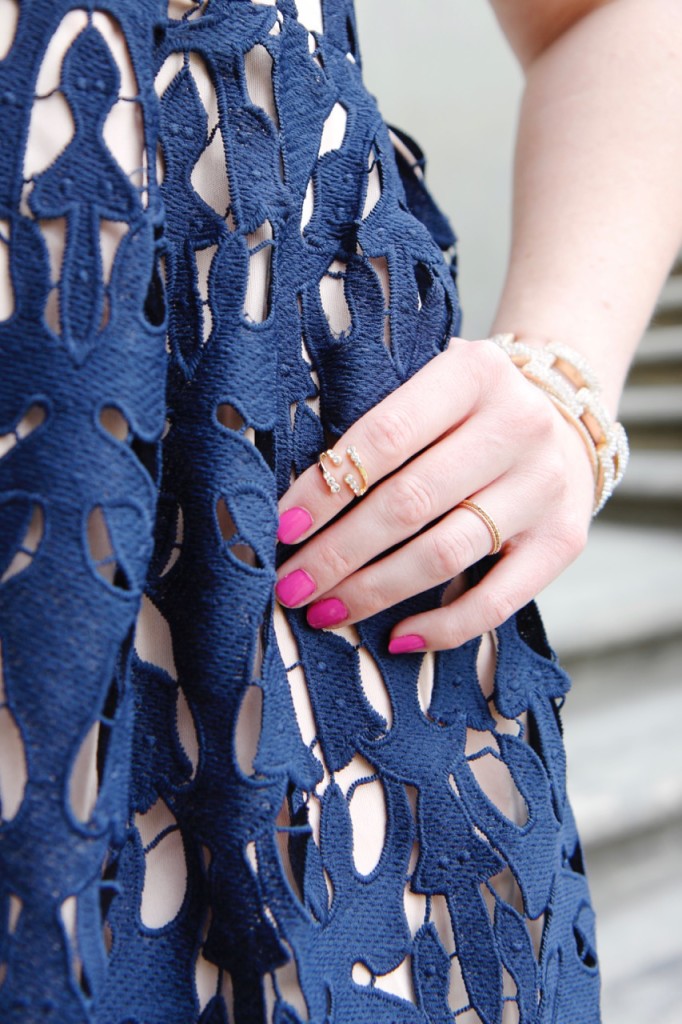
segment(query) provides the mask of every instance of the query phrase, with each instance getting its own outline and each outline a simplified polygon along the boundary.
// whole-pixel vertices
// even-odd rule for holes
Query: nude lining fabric
[[[440,655],[389,657],[385,640],[396,619],[442,600],[441,587],[352,628],[317,634],[300,614],[272,605],[277,498],[327,443],[439,351],[459,326],[459,304],[447,252],[455,239],[424,188],[421,153],[405,135],[388,132],[362,82],[352,5],[344,0],[265,3],[120,0],[94,7],[58,0],[3,1],[0,10],[0,651],[0,1019],[8,1024],[368,1023],[577,1024],[599,1021],[593,915],[566,793],[558,708],[569,686],[531,605],[491,636]]]

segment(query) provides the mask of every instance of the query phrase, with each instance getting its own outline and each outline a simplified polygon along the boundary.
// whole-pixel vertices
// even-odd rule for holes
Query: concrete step
[[[649,451],[653,450],[664,451],[677,451],[682,449],[682,422],[661,421],[660,423],[638,422],[640,423],[625,422],[631,450],[638,449]]]
[[[574,682],[563,710],[570,796],[586,850],[614,849],[638,835],[666,828],[671,822],[682,821],[682,746],[679,742],[679,724],[682,708],[681,668],[682,662],[682,634],[615,652],[563,661]]]
[[[679,723],[682,718],[682,688],[660,685],[648,674],[639,677],[638,693],[631,686],[626,693],[596,707],[588,707],[584,700],[581,709],[572,708],[569,695],[564,715],[569,787],[572,803],[586,849],[616,846],[626,838],[660,828],[670,821],[682,820],[682,747],[679,742]]]
[[[593,654],[583,653],[576,657],[561,657],[561,663],[569,674],[573,683],[566,705],[565,714],[580,719],[595,712],[601,714],[604,709],[624,703],[632,698],[637,702],[644,690],[663,694],[672,693],[680,688],[682,657],[682,634],[650,640],[634,646],[625,646],[620,650],[603,650]]]
[[[676,821],[660,830],[637,836],[614,849],[608,848],[587,852],[587,867],[597,918],[597,945],[603,984],[603,1024],[680,1024],[682,1017],[682,878],[680,871],[680,851],[682,847],[682,822]]]
[[[682,324],[652,328],[646,332],[640,344],[627,379],[627,388],[642,385],[651,385],[682,384]]]
[[[626,497],[640,497],[653,500],[670,500],[682,501],[682,451],[673,451],[639,450],[635,449],[631,453],[629,464],[625,475],[613,497],[613,501]]]
[[[666,361],[672,359],[682,362],[682,323],[657,327],[650,327],[644,335],[636,354],[635,360],[639,363]]]
[[[654,499],[632,493],[621,497],[617,496],[610,500],[607,507],[601,514],[603,520],[615,524],[644,526],[648,529],[680,530],[682,523],[682,501],[677,497],[666,496]]]
[[[626,388],[621,401],[619,411],[619,418],[626,428],[631,448],[667,450],[682,450],[682,383],[668,383],[662,384],[648,383]]]
[[[538,599],[551,642],[574,681],[562,713],[567,751],[569,791],[586,852],[587,868],[597,916],[598,947],[602,976],[602,1024],[682,1024],[682,746],[678,739],[682,716],[682,363],[682,261],[665,288],[654,322],[644,337],[629,376],[621,411],[633,450],[627,476],[593,528],[587,550]],[[665,529],[610,523],[608,519],[635,517],[642,523],[659,522]]]
[[[662,531],[597,521],[592,526],[586,550],[538,597],[538,604],[552,644],[562,659],[592,658],[601,653],[636,648],[644,644],[682,635],[682,532],[672,530]]]
[[[537,599],[550,640],[574,680],[562,713],[568,765],[568,789],[585,850],[587,869],[597,917],[598,950],[603,982],[603,1024],[680,1024],[682,997],[682,875],[679,864],[682,845],[682,744],[678,741],[682,710],[682,533],[613,525],[599,521],[594,524],[586,551]]]
[[[564,711],[570,787],[577,817],[587,847],[613,844],[677,815],[682,821],[682,746],[678,739],[682,710],[682,539],[680,533],[595,523],[585,552],[537,600],[552,645],[574,680]]]
[[[603,983],[602,1024],[679,1024],[682,1020],[682,880],[682,744],[678,741],[682,708],[682,533],[613,525],[599,521],[594,524],[586,551],[537,600],[551,641],[574,680],[562,713],[567,754],[569,793],[585,849],[587,869],[597,917],[597,944]]]
[[[602,521],[630,523],[668,529],[680,529],[682,525],[682,452],[671,448],[667,450],[645,449],[638,447],[631,449],[630,461],[625,477],[601,513]]]
[[[640,386],[628,388],[623,395],[618,416],[625,425],[649,424],[656,425],[668,423],[678,425],[682,423],[682,386],[673,384],[658,386]]]
[[[655,325],[678,323],[682,322],[682,274],[673,272],[667,281],[661,293],[652,322]]]

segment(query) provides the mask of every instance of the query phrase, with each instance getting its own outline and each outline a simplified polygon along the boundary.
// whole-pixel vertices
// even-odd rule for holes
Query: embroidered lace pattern
[[[532,604],[491,635],[437,655],[388,656],[387,637],[397,619],[443,600],[440,587],[351,628],[319,632],[273,603],[278,495],[350,424],[438,353],[460,324],[450,229],[424,188],[422,155],[407,137],[387,129],[363,83],[351,0],[169,0],[21,0],[0,0],[0,800],[0,1018],[4,1024],[594,1024],[599,1020],[593,914],[565,786],[559,708],[569,686]]]

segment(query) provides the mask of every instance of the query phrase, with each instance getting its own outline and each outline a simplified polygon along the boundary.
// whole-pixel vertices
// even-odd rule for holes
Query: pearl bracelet
[[[545,392],[565,418],[578,430],[584,442],[592,464],[595,478],[595,493],[593,516],[599,512],[623,477],[629,459],[629,448],[626,433],[621,423],[613,421],[600,399],[601,387],[589,365],[581,354],[558,342],[549,342],[541,347],[534,347],[517,340],[513,334],[497,334],[490,339],[504,351],[527,378]]]

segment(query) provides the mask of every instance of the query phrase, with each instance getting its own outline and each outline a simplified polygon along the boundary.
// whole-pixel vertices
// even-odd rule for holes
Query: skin
[[[582,438],[541,390],[528,381],[493,342],[452,339],[449,348],[353,425],[333,447],[339,453],[352,443],[361,455],[373,487],[358,501],[344,485],[339,495],[331,495],[316,464],[300,476],[280,500],[280,513],[297,506],[309,510],[313,525],[299,537],[295,554],[279,569],[278,580],[303,568],[317,586],[297,607],[338,598],[349,612],[343,624],[356,622],[436,584],[455,578],[454,599],[439,609],[402,620],[392,630],[391,639],[413,634],[424,639],[419,649],[448,649],[495,628],[549,584],[584,549],[592,516],[595,480]],[[526,84],[517,134],[512,243],[507,278],[490,333],[507,331],[536,346],[555,339],[584,354],[601,382],[605,407],[615,416],[626,372],[682,240],[682,4],[673,0],[493,0],[496,15],[525,72]],[[469,510],[456,507],[467,497],[483,507],[498,525],[504,546],[497,564],[476,587],[461,586],[463,571],[489,552],[492,540],[485,524]],[[325,530],[332,517],[353,501],[348,513]],[[336,476],[352,468],[345,459]]]

